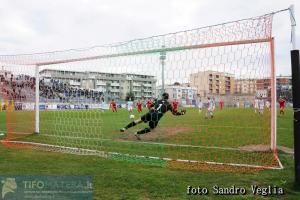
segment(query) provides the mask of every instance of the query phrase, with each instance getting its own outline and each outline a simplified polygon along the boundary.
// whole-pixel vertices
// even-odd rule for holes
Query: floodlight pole
[[[165,91],[165,80],[164,73],[165,69],[164,71],[165,63],[166,55],[166,51],[164,50],[165,46],[162,46],[162,51],[160,53],[160,58],[162,70],[162,83],[161,96]]]
[[[299,50],[296,49],[295,32],[295,26],[296,26],[294,14],[294,7],[292,4],[290,7],[291,29],[292,27],[292,44],[291,57],[292,79],[292,88],[293,98],[294,120],[294,150],[295,182],[299,187],[300,184],[300,95],[299,91],[300,85],[300,71],[299,54]]]
[[[39,65],[35,65],[35,133],[38,134],[39,132]]]

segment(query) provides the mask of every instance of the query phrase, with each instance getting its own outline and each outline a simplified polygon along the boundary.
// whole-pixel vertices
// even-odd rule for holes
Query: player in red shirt
[[[139,113],[142,112],[142,104],[139,99],[137,103],[136,102],[137,109]]]
[[[146,103],[146,105],[149,111],[153,106],[153,103],[151,99],[148,99]]]
[[[280,114],[284,115],[285,107],[285,103],[286,101],[282,98],[280,98],[279,101],[280,110]]]
[[[177,112],[178,108],[178,104],[179,104],[176,100],[175,98],[174,101],[172,103],[173,110]]]
[[[220,110],[222,110],[224,106],[224,101],[221,99],[219,103]]]
[[[110,103],[110,107],[112,110],[112,112],[117,112],[117,106],[115,101],[114,100],[113,98],[112,101]]]

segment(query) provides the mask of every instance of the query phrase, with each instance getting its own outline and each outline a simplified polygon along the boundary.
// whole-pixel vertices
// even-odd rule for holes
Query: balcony
[[[140,81],[146,82],[144,81],[154,82],[155,84],[156,80],[154,77],[148,77],[144,78],[138,77],[136,77],[129,80]]]
[[[133,86],[137,87],[141,87],[142,85],[138,83],[133,83]]]
[[[132,91],[139,92],[141,92],[141,89],[138,89],[134,88],[133,90],[132,88]]]
[[[43,77],[50,77],[48,78],[52,77],[50,73],[40,73],[40,76]]]
[[[70,85],[73,86],[80,86],[82,84],[80,82],[70,81]]]
[[[110,89],[110,92],[114,93],[119,92],[121,91],[118,89]]]
[[[106,92],[106,88],[99,87],[94,89],[97,91],[102,92]]]
[[[120,86],[120,83],[111,83],[111,86]]]
[[[56,78],[60,78],[64,79],[68,78],[75,79],[86,78],[86,74],[84,73],[77,74],[63,73],[52,73],[54,72],[48,74],[48,78],[50,74],[50,77],[55,79]]]
[[[106,86],[106,82],[101,81],[97,81],[96,83],[97,87],[99,85]]]
[[[143,84],[144,87],[152,87],[152,84]]]

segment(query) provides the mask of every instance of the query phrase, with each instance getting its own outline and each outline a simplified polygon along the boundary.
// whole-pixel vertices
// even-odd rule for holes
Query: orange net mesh
[[[259,170],[269,168],[282,168],[277,156],[276,145],[274,59],[274,47],[272,39],[272,14],[263,16],[163,35],[114,44],[81,49],[32,54],[0,56],[2,67],[1,91],[2,103],[8,101],[5,111],[6,127],[6,140],[13,140],[108,152],[123,160],[137,158],[142,160],[151,159],[173,160],[166,165],[173,168],[204,169],[231,171],[241,167],[243,171]],[[186,116],[173,116],[169,111],[158,121],[147,119],[145,124],[134,125],[124,133],[120,133],[120,129],[147,114],[147,102],[160,98],[163,91],[168,92],[170,104],[179,111],[185,108]],[[35,100],[36,75],[34,66],[39,66],[39,135],[31,135],[35,130]],[[134,132],[148,129],[152,132],[141,135],[142,141],[137,141]],[[109,107],[113,99],[116,104],[116,112],[112,112]],[[136,106],[139,101],[143,104],[142,110],[137,110]]]

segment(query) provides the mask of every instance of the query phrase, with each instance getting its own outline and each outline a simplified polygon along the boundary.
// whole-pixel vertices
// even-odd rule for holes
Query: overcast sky
[[[39,0],[0,0],[0,55],[50,51],[86,47],[97,45],[106,44],[146,37],[161,34],[195,28],[235,20],[257,16],[283,9],[288,8],[291,4],[295,4],[296,20],[299,24],[296,28],[297,36],[297,46],[300,47],[300,2],[296,5],[296,0],[252,0],[250,1],[240,0],[154,0]],[[290,68],[289,51],[291,46],[290,41],[291,32],[289,15],[288,11],[274,16],[273,34],[275,38],[275,46],[277,74],[290,75]]]

